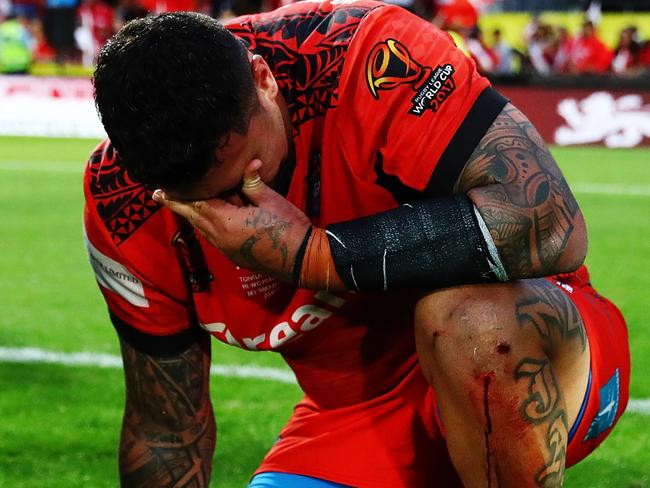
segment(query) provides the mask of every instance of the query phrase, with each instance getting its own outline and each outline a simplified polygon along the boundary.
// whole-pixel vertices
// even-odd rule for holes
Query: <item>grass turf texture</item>
[[[0,347],[34,347],[67,352],[88,351],[118,354],[117,344],[81,244],[81,178],[83,163],[96,141],[0,137],[0,216],[3,228],[0,240]],[[25,487],[117,486],[117,444],[123,394],[122,376],[120,370],[52,365],[0,363],[0,486]],[[632,398],[650,398],[650,332],[647,325],[647,291],[650,287],[650,196],[576,194],[586,217],[590,233],[588,262],[593,280],[600,292],[617,303],[628,320],[633,357]],[[213,395],[219,429],[213,487],[241,487],[273,441],[300,394],[296,386],[248,379],[213,378]],[[567,487],[650,488],[650,417],[627,413],[607,441],[587,460],[567,472]],[[599,148],[554,148],[554,153],[571,184],[599,183],[650,186],[650,150],[607,150]],[[245,352],[213,342],[214,362],[282,367],[279,355]]]

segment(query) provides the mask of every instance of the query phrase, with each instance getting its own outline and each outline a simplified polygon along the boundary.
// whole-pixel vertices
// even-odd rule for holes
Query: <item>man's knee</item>
[[[415,319],[416,342],[421,361],[430,366],[446,367],[450,364],[463,364],[465,368],[471,364],[473,372],[504,366],[504,362],[508,360],[513,347],[517,347],[521,339],[521,332],[514,318],[514,310],[517,285],[482,285],[453,288],[434,292],[421,299],[416,306]]]

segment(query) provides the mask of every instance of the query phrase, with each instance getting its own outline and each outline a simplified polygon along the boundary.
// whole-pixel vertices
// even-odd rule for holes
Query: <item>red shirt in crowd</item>
[[[606,73],[610,67],[613,55],[611,50],[594,34],[587,36],[578,36],[575,40],[572,47],[572,61],[574,69],[577,73]]]
[[[77,15],[80,20],[81,24],[88,28],[92,34],[95,45],[100,47],[114,34],[114,11],[112,7],[100,0],[85,0],[78,8]]]
[[[434,16],[438,25],[445,29],[457,30],[460,29],[468,29],[477,25],[478,19],[478,12],[474,5],[468,0],[434,0]]]
[[[183,11],[201,11],[204,2],[197,0],[140,0],[140,3],[147,11],[157,13]]]

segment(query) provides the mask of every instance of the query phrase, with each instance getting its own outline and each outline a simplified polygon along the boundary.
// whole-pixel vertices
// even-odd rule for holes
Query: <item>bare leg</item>
[[[576,308],[561,290],[544,280],[528,280],[517,283],[469,286],[436,291],[421,300],[416,309],[416,342],[421,365],[428,380],[435,388],[451,458],[466,487],[523,487],[534,486],[553,487],[562,485],[569,429],[577,416],[585,393],[589,369],[589,349],[582,321]]]

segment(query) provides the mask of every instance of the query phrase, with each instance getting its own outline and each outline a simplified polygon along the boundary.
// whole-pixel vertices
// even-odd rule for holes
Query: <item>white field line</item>
[[[628,404],[626,411],[629,412],[650,416],[650,399],[631,399]]]
[[[45,161],[47,162],[0,162],[0,171],[34,172],[51,173],[69,173],[82,174],[84,170],[85,165],[83,161],[80,161],[79,164],[74,164],[63,162]]]
[[[597,183],[575,183],[570,186],[573,192],[579,194],[595,194],[602,195],[625,196],[636,196],[645,197],[650,196],[650,185],[635,185],[619,184]]]
[[[78,366],[84,366],[117,369],[122,367],[122,361],[120,356],[101,353],[82,352],[74,353],[66,353],[33,348],[14,348],[0,347],[0,362],[11,363],[45,363]],[[290,372],[276,368],[255,366],[233,365],[212,365],[211,372],[215,376],[260,379],[292,384],[296,383],[295,376]],[[626,411],[632,413],[650,416],[650,399],[630,399]]]
[[[67,353],[46,350],[35,348],[14,348],[0,347],[0,362],[21,363],[46,363],[76,366],[86,366],[116,369],[122,367],[122,360],[120,356],[108,354],[87,352]],[[222,365],[216,364],[211,366],[211,374],[219,376],[228,377],[262,379],[285,383],[296,383],[295,376],[290,372],[276,368],[241,365]]]

